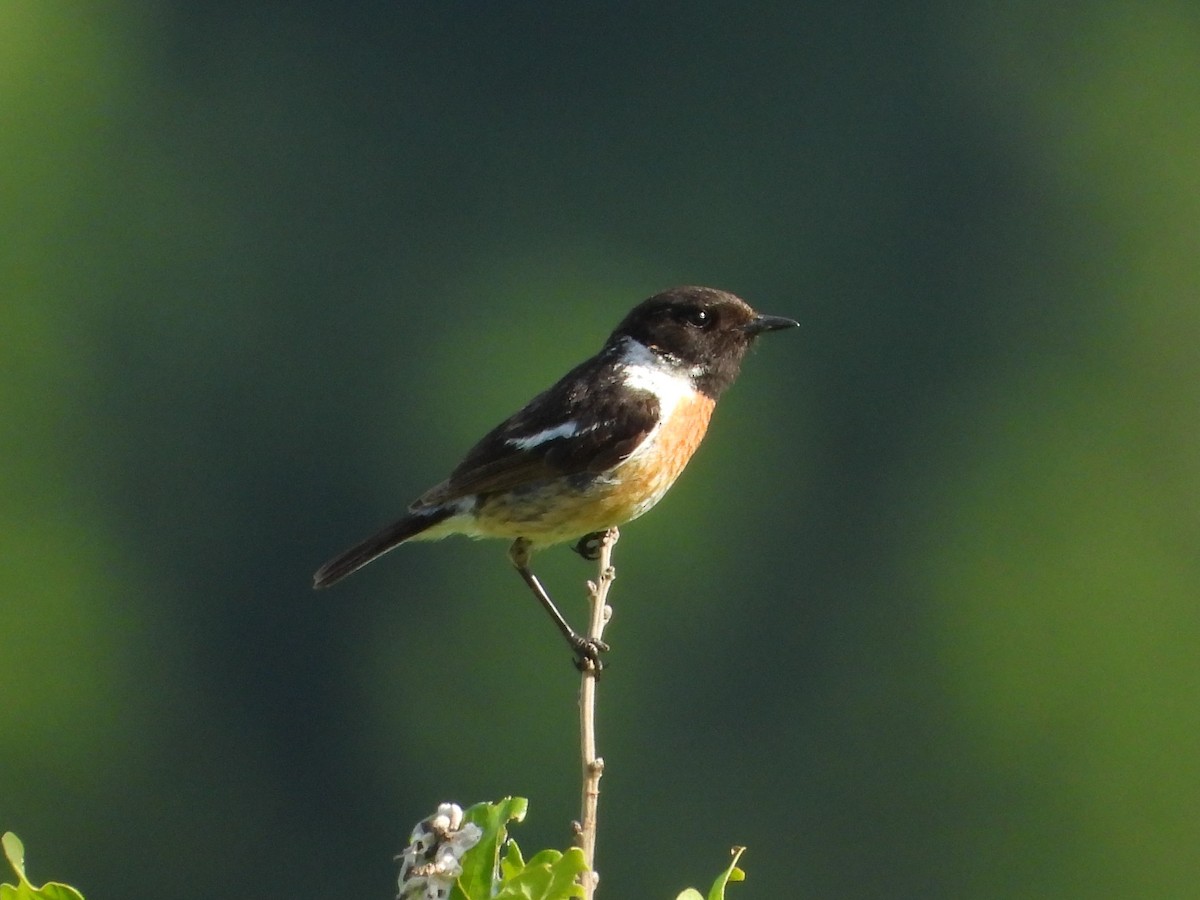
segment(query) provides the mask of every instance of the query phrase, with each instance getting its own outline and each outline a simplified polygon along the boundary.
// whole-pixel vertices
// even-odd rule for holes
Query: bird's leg
[[[607,532],[605,531],[600,531],[583,535],[571,548],[584,559],[590,561],[595,561],[599,559],[601,546],[603,540]]]
[[[609,650],[608,645],[602,641],[582,636],[572,629],[529,567],[531,549],[529,541],[524,538],[518,538],[509,549],[509,558],[536,598],[551,618],[574,652],[576,659],[576,667],[582,669],[593,667],[598,673],[602,668],[600,653]]]

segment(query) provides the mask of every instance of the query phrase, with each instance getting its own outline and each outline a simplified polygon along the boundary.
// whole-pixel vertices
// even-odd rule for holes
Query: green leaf
[[[478,826],[483,832],[480,842],[463,855],[461,862],[463,872],[450,896],[451,900],[490,900],[493,896],[493,885],[499,869],[500,849],[507,836],[507,822],[524,820],[529,802],[524,798],[508,797],[494,804],[484,803],[475,804],[464,812],[464,823],[472,823]]]
[[[543,850],[530,859],[526,866],[501,884],[494,900],[566,900],[583,896],[583,887],[577,880],[587,869],[582,850],[578,848],[572,848],[564,853],[553,850]]]
[[[708,900],[724,900],[726,885],[731,882],[739,882],[744,880],[746,874],[736,865],[746,847],[735,847],[731,849],[732,859],[728,868],[718,876],[708,895]]]
[[[735,847],[731,849],[732,857],[731,864],[717,878],[709,892],[706,900],[725,900],[725,888],[728,883],[744,881],[745,873],[737,865],[739,858],[745,852],[745,847]],[[675,900],[705,900],[697,889],[689,888],[679,894]]]
[[[5,832],[0,839],[5,855],[21,882],[27,882],[24,866],[24,847],[18,836],[11,832]]]
[[[507,843],[504,856],[501,861],[501,880],[505,881],[513,877],[525,868],[525,863],[516,840],[510,839]]]
[[[18,877],[18,884],[14,886],[7,884],[0,884],[0,900],[83,900],[82,896],[75,889],[63,884],[51,882],[47,883],[40,888],[35,888],[27,879],[24,862],[24,846],[16,835],[7,831],[0,839],[5,855]]]

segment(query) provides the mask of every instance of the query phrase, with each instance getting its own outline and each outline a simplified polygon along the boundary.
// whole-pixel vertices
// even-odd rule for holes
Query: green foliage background
[[[252,883],[277,896],[391,896],[394,852],[438,801],[529,795],[538,815],[522,829],[524,847],[563,846],[577,803],[575,679],[559,641],[509,569],[501,545],[456,542],[403,550],[326,595],[309,591],[310,571],[433,484],[476,436],[597,346],[632,302],[673,283],[712,283],[804,327],[765,341],[717,415],[709,441],[667,502],[623,533],[601,710],[603,896],[661,898],[712,877],[732,844],[747,844],[745,897],[1200,897],[1200,251],[1200,6],[1171,0],[1077,4],[346,4],[122,3],[76,6],[14,0],[0,4],[0,502],[5,552],[0,577],[0,824],[36,848],[37,870],[94,896],[230,897]],[[541,558],[541,573],[578,619],[587,569],[561,549]]]

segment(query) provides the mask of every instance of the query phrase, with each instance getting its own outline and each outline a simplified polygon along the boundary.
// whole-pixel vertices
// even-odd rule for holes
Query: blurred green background
[[[502,544],[455,541],[404,549],[326,594],[308,589],[315,566],[397,514],[484,431],[597,347],[633,302],[674,283],[714,284],[804,326],[763,342],[717,414],[707,443],[666,503],[623,531],[609,673],[601,686],[601,897],[662,898],[713,877],[735,842],[750,845],[737,898],[1200,897],[1200,6],[1187,2],[758,4],[128,3],[73,5],[11,0],[0,5],[0,463],[4,557],[0,580],[0,825],[26,840],[33,880],[68,879],[91,897],[394,896],[394,854],[437,801],[530,796],[522,844],[565,846],[578,803],[576,679],[559,639],[508,567]],[[590,567],[561,549],[540,556],[539,571],[577,620]]]

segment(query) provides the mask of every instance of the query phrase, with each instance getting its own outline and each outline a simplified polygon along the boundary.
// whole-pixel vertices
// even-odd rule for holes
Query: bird
[[[569,626],[529,566],[533,551],[578,539],[575,550],[592,559],[601,533],[642,516],[660,501],[686,466],[705,436],[716,402],[737,377],[746,354],[759,335],[799,326],[795,319],[760,314],[737,295],[709,287],[681,286],[658,293],[633,307],[598,351],[481,438],[442,482],[421,493],[401,518],[321,566],[313,577],[314,589],[327,588],[404,542],[440,539],[451,535],[512,540],[508,558],[571,646],[577,667],[599,669],[606,644],[579,634]]]

